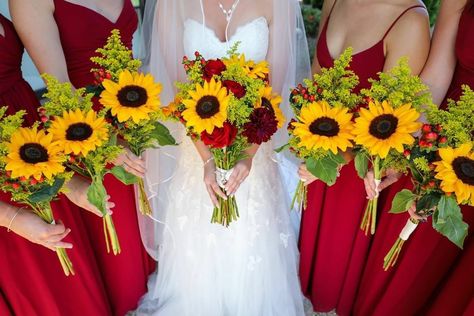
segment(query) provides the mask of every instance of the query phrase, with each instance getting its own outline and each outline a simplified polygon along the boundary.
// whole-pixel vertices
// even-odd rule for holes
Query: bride
[[[209,222],[217,194],[223,194],[216,184],[215,167],[208,149],[200,143],[193,143],[180,124],[170,122],[169,127],[181,145],[147,152],[147,171],[146,181],[154,214],[151,218],[141,218],[142,237],[149,252],[159,263],[158,273],[150,278],[148,292],[142,300],[137,311],[137,315],[208,316],[242,315],[249,316],[283,316],[304,315],[303,300],[298,279],[298,262],[297,237],[290,223],[287,186],[297,175],[291,171],[292,164],[287,158],[275,156],[273,148],[285,142],[286,131],[281,131],[274,141],[253,149],[249,158],[238,163],[228,184],[228,194],[235,193],[241,217],[227,228]],[[287,100],[290,87],[310,75],[309,58],[298,0],[148,0],[145,12],[144,29],[145,65],[163,85],[162,103],[172,102],[175,91],[174,82],[186,80],[180,61],[184,55],[193,58],[195,51],[199,51],[205,59],[222,58],[235,43],[239,43],[238,51],[245,54],[246,58],[258,61],[266,60],[270,63],[272,87]],[[288,120],[291,115],[288,103],[282,105]]]

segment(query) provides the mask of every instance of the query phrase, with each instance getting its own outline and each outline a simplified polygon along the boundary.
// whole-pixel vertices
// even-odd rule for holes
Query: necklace
[[[240,0],[235,0],[230,9],[226,10],[222,4],[222,3],[219,2],[219,6],[225,16],[227,22],[229,23],[232,17],[233,13],[237,6]]]

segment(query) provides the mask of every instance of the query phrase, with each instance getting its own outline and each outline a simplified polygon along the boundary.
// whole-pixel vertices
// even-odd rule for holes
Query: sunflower
[[[205,130],[210,135],[215,127],[222,127],[227,118],[227,109],[230,98],[227,93],[227,89],[222,86],[221,82],[216,82],[213,78],[208,82],[204,82],[204,85],[196,84],[196,90],[189,92],[191,99],[182,100],[187,110],[183,111],[182,115],[186,122],[187,127],[192,127],[196,133],[200,133]]]
[[[280,95],[272,93],[272,87],[262,87],[259,92],[259,97],[256,103],[256,108],[265,107],[271,110],[275,116],[278,123],[278,128],[282,127],[285,121],[285,118],[282,111],[279,106],[282,101],[282,99]]]
[[[454,149],[449,147],[439,149],[439,154],[442,160],[438,162],[435,162],[437,175],[435,177],[441,181],[441,188],[444,192],[451,193],[455,193],[457,200],[459,204],[463,203],[467,201],[470,205],[474,205],[474,154],[471,144],[466,144]]]
[[[112,115],[116,116],[119,122],[124,122],[131,119],[138,124],[142,119],[149,120],[149,113],[159,110],[160,104],[159,95],[161,91],[161,85],[154,83],[154,77],[150,74],[132,73],[127,70],[120,73],[118,83],[110,80],[104,80],[102,83],[105,89],[101,95],[100,103],[111,110]]]
[[[254,79],[261,78],[259,79],[264,79],[268,76],[269,72],[269,67],[268,62],[264,61],[257,63],[251,60],[247,61],[244,54],[234,55],[231,57],[223,60],[226,67],[230,67],[234,65],[237,65],[244,69],[245,73],[250,77]]]
[[[360,109],[360,117],[356,118],[354,131],[356,143],[367,148],[371,155],[378,155],[382,158],[386,157],[392,148],[401,153],[404,151],[404,145],[410,145],[414,143],[414,138],[411,134],[415,132],[420,128],[421,123],[416,122],[420,115],[410,104],[406,104],[395,109],[386,101],[380,103],[376,101],[369,103],[369,109]]]
[[[81,155],[85,156],[91,151],[102,145],[108,138],[108,133],[107,124],[103,118],[97,118],[96,112],[92,110],[86,113],[77,108],[75,111],[64,112],[62,117],[56,117],[48,131],[53,135],[53,140],[57,142],[61,149],[67,154]]]
[[[39,131],[35,128],[21,128],[11,136],[11,142],[7,145],[9,152],[6,158],[6,165],[5,169],[12,172],[12,178],[17,178],[22,177],[29,178],[32,176],[37,180],[41,179],[43,175],[49,180],[55,175],[64,172],[65,168],[62,164],[65,160],[64,155],[60,152],[60,148],[54,143],[52,134],[47,134],[42,130]]]
[[[352,146],[351,140],[353,136],[351,133],[353,127],[351,122],[352,117],[347,108],[339,107],[332,107],[325,101],[314,102],[303,108],[300,113],[299,122],[294,122],[291,124],[295,127],[293,134],[300,138],[299,146],[304,147],[310,150],[317,148],[321,148],[325,150],[330,150],[336,155],[339,149],[343,151]]]

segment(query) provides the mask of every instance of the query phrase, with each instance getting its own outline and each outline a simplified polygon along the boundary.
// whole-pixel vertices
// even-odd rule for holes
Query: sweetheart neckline
[[[86,6],[81,5],[76,3],[70,2],[66,0],[63,0],[63,3],[64,2],[71,5],[79,7],[87,11],[89,11],[100,17],[104,20],[108,21],[110,24],[114,25],[118,24],[118,23],[124,14],[127,3],[125,3],[129,0],[124,0],[124,1],[121,12],[120,13],[116,19],[115,22],[110,19],[104,15],[97,11],[93,9]]]

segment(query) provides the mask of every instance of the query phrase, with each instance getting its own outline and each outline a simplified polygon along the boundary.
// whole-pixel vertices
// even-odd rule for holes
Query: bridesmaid
[[[462,315],[474,294],[474,271],[472,267],[474,260],[474,208],[466,206],[462,208],[464,219],[471,227],[462,252],[447,239],[433,230],[430,217],[425,225],[421,223],[405,245],[396,266],[385,273],[382,268],[383,259],[397,237],[410,215],[394,215],[388,214],[393,196],[401,189],[411,188],[411,181],[404,177],[400,182],[387,190],[389,198],[382,208],[382,214],[364,274],[355,307],[355,314],[362,315],[374,313],[387,315],[414,314],[429,308],[431,313],[437,315]],[[429,58],[421,76],[431,89],[435,103],[445,107],[448,99],[458,100],[462,92],[461,86],[465,84],[474,89],[474,44],[472,40],[474,29],[474,1],[455,0],[453,1],[442,1]],[[433,303],[433,307],[428,306]]]
[[[111,315],[107,298],[86,232],[78,208],[62,197],[51,205],[56,218],[68,222],[67,230],[60,220],[57,225],[49,225],[30,211],[10,204],[10,197],[6,194],[0,194],[0,226],[6,227],[0,230],[0,251],[3,255],[0,265],[0,315],[50,315],[54,316],[67,315]],[[20,110],[26,110],[25,125],[30,125],[39,118],[37,111],[39,102],[30,86],[22,79],[21,66],[23,47],[10,21],[0,14],[0,104],[8,106],[7,114],[12,114]],[[56,255],[52,250],[56,247],[72,248],[73,243],[75,248],[68,251],[77,273],[74,277],[65,277]],[[80,191],[77,186],[75,192]]]
[[[17,30],[40,73],[49,73],[64,81],[69,81],[77,88],[93,84],[94,78],[90,70],[94,66],[90,59],[94,55],[97,48],[102,47],[113,29],[119,29],[124,42],[131,47],[132,37],[137,27],[138,21],[134,7],[129,0],[12,0],[9,2],[14,24]],[[154,269],[154,263],[147,254],[141,242],[136,211],[134,190],[132,186],[125,186],[109,174],[105,180],[105,185],[112,201],[116,204],[113,217],[122,248],[122,253],[117,256],[106,253],[101,220],[87,213],[82,212],[107,291],[115,315],[122,315],[135,308],[140,297],[145,293],[147,277]],[[120,157],[116,163],[121,165],[138,176],[144,176],[144,162],[129,152]]]
[[[315,311],[324,312],[334,310],[342,316],[350,313],[370,244],[370,240],[359,228],[363,213],[367,202],[364,183],[358,176],[352,162],[342,169],[337,183],[333,187],[328,187],[313,177],[306,169],[304,165],[300,168],[300,178],[309,183],[307,208],[303,213],[300,241],[301,260],[300,265],[300,273],[303,292],[311,299]],[[321,68],[333,66],[333,61],[345,48],[352,46],[355,52],[351,67],[359,77],[360,83],[355,92],[369,87],[368,78],[376,78],[378,72],[391,69],[402,56],[408,56],[410,65],[415,74],[419,73],[423,67],[427,57],[429,48],[429,26],[427,13],[421,1],[412,0],[382,1],[326,0],[323,7],[322,20],[313,69],[316,74]]]

